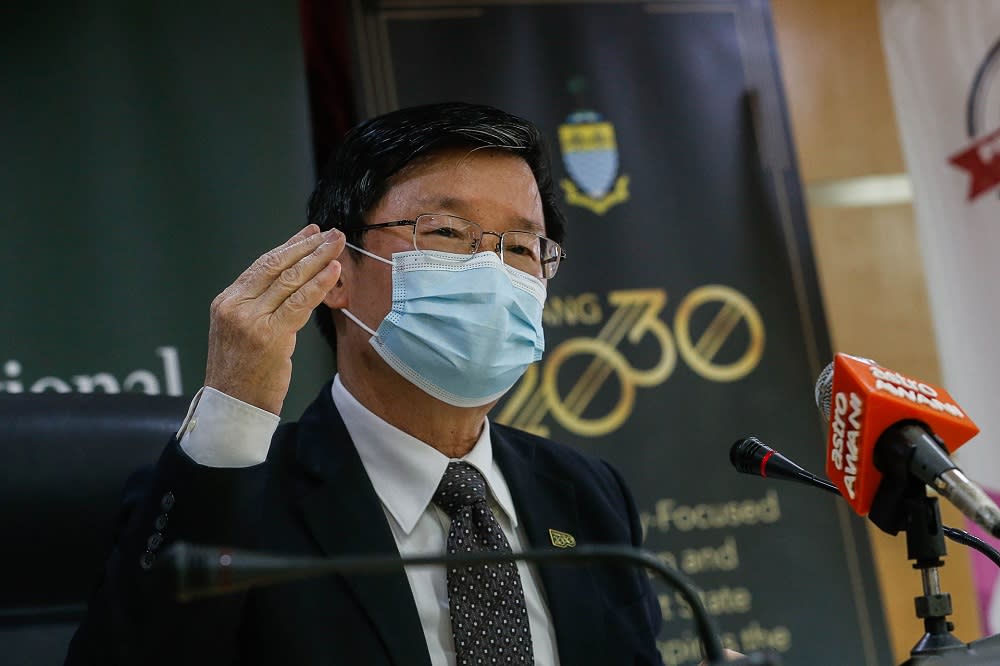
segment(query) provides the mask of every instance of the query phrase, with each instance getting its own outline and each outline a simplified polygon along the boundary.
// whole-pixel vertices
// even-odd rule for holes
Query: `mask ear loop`
[[[340,313],[341,312],[365,331],[374,337],[377,332],[365,324],[357,317],[355,315],[345,308],[340,309]]]
[[[364,323],[355,315],[345,308],[339,310],[348,318],[373,337],[376,336],[376,331]],[[373,253],[352,244],[344,242],[346,246],[362,254],[386,264],[393,265],[393,262],[385,259]]]
[[[345,242],[345,246],[346,246],[362,254],[386,264],[393,265],[393,262],[377,255],[360,247],[354,245],[350,243]]]

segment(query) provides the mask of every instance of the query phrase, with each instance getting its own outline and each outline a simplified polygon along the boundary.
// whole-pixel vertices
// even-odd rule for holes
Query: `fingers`
[[[269,255],[287,252],[289,248],[311,238],[315,241],[319,240],[316,234],[323,235],[318,226],[311,222],[304,227],[282,244],[274,248],[260,257],[255,264],[259,262]]]
[[[313,223],[309,223],[282,245],[287,245],[298,240],[305,238],[319,232],[319,226]]]
[[[211,305],[208,352],[205,383],[243,401],[276,414],[280,413],[291,376],[291,356],[299,329],[307,323],[310,311],[337,282],[342,267],[336,259],[344,248],[344,235],[335,229],[321,234],[317,225],[308,225],[281,245],[264,254],[231,285],[214,299]]]
[[[281,273],[312,252],[328,238],[341,233],[333,229],[320,233],[316,224],[309,224],[284,243],[265,253],[255,261],[234,282],[233,287],[238,289],[242,298],[255,298],[266,291]]]
[[[335,285],[341,274],[341,265],[339,261],[331,260],[295,291],[289,294],[274,312],[274,318],[279,329],[286,329],[297,330],[302,328],[306,323],[315,307],[321,303],[326,295]]]
[[[275,312],[290,298],[316,277],[323,270],[335,270],[338,278],[340,273],[340,264],[336,259],[343,250],[345,238],[339,231],[332,230],[324,234],[325,240],[292,264],[285,267],[273,279],[268,287],[258,298],[261,308],[266,311]],[[316,290],[312,287],[304,294],[296,296],[292,305],[297,307],[301,298],[308,296],[311,302]],[[320,301],[326,292],[319,296]],[[333,286],[331,282],[326,291]],[[309,307],[315,307],[317,301]]]

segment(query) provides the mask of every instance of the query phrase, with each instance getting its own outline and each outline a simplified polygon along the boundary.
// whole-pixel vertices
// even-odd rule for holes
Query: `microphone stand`
[[[1000,635],[989,637],[966,644],[951,633],[955,626],[947,618],[953,611],[950,595],[942,590],[940,582],[940,570],[945,564],[942,558],[946,555],[945,535],[937,498],[928,496],[925,484],[910,473],[908,467],[909,463],[905,456],[880,456],[876,447],[876,465],[884,475],[876,494],[869,515],[870,520],[882,530],[895,537],[900,531],[906,531],[907,559],[914,561],[913,568],[921,572],[923,594],[915,598],[915,615],[923,621],[925,633],[911,650],[911,657],[902,666],[983,664],[1000,663]]]
[[[951,596],[941,590],[939,571],[946,553],[945,536],[961,544],[976,549],[1000,567],[1000,553],[974,535],[942,525],[937,499],[927,495],[926,485],[910,472],[914,462],[905,439],[890,436],[879,442],[875,450],[875,465],[883,475],[868,516],[879,528],[893,536],[905,530],[907,534],[908,559],[915,560],[914,568],[921,572],[924,595],[915,599],[916,615],[924,621],[925,634],[911,651],[911,657],[902,666],[983,666],[1000,664],[1000,633],[965,644],[952,634],[953,625],[947,618],[952,613]],[[840,490],[830,482],[809,472],[753,436],[736,441],[730,449],[730,460],[737,471],[759,477],[795,481],[841,496]]]
[[[397,572],[408,566],[441,565],[470,565],[519,561],[568,564],[588,564],[600,561],[626,563],[653,571],[681,595],[690,607],[708,664],[713,666],[725,663],[730,665],[779,666],[778,657],[770,652],[752,654],[736,661],[726,661],[719,633],[696,588],[683,574],[669,567],[652,553],[631,547],[603,545],[579,546],[570,551],[532,550],[515,553],[471,553],[437,556],[404,557],[377,555],[329,558],[275,555],[222,547],[213,547],[177,542],[170,546],[157,561],[156,569],[179,602],[185,602],[201,598],[227,594],[248,588],[332,573],[344,574]]]

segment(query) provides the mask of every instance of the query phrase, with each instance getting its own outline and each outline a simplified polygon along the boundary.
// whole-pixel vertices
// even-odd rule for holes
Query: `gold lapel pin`
[[[574,536],[568,533],[553,529],[550,528],[548,531],[552,545],[558,548],[571,548],[576,546],[576,540]]]

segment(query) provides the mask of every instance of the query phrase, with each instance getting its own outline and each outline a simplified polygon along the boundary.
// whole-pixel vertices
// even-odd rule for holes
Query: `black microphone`
[[[757,438],[752,436],[735,441],[730,450],[730,461],[737,471],[754,476],[794,481],[835,494],[843,498],[838,488],[827,480],[806,470]],[[1000,567],[1000,553],[989,544],[975,536],[957,528],[942,526],[943,534],[956,543],[975,549],[992,561],[996,566]]]
[[[726,661],[719,633],[696,587],[681,573],[669,567],[653,553],[627,546],[582,545],[570,550],[530,550],[517,553],[495,553],[491,552],[407,557],[380,555],[328,558],[277,555],[223,547],[214,547],[177,542],[164,551],[154,567],[180,602],[185,602],[201,598],[222,595],[254,587],[327,574],[382,573],[398,572],[409,566],[442,565],[470,565],[522,561],[570,564],[591,564],[597,562],[615,562],[641,566],[656,573],[671,587],[677,589],[691,610],[708,664],[758,664],[762,666],[776,666],[780,663],[772,653],[749,655],[741,661]]]
[[[755,437],[751,436],[734,442],[730,450],[730,461],[736,470],[743,473],[762,477],[793,481],[822,489],[840,496],[840,491],[830,482],[809,472]]]

